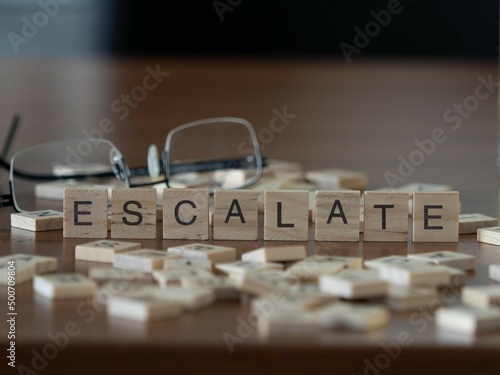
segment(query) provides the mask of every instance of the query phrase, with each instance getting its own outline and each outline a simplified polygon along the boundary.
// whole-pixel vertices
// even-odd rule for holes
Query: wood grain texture
[[[214,196],[214,225],[213,236],[214,240],[257,240],[258,230],[258,199],[259,193],[252,191],[240,191],[216,190]]]
[[[157,199],[157,193],[155,189],[143,189],[136,188],[134,189],[112,189],[111,216],[111,238],[120,239],[152,239],[156,238]]]
[[[209,195],[208,191],[197,189],[165,189],[163,193],[163,239],[172,239],[208,240],[209,236]]]
[[[68,238],[107,238],[108,209],[108,188],[86,188],[82,189],[76,188],[66,188],[64,191],[64,218],[63,237]]]
[[[365,192],[364,201],[364,241],[404,242],[408,240],[408,194],[405,192],[371,192]]]
[[[265,191],[264,218],[264,240],[291,241],[307,241],[308,237],[309,199],[309,192],[305,191]]]
[[[44,211],[39,211],[16,213],[11,214],[11,226],[17,228],[28,230],[36,232],[43,231],[58,230],[63,229],[63,214],[64,213],[52,210],[42,210]]]
[[[315,237],[316,241],[359,241],[360,225],[360,191],[316,191],[315,221]]]

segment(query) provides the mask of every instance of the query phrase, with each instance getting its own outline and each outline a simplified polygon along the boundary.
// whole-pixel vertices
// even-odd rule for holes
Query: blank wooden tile
[[[77,298],[92,297],[97,290],[97,286],[94,282],[79,274],[73,273],[65,273],[67,274],[36,275],[33,280],[33,288],[35,292],[49,299],[68,299]]]
[[[17,228],[33,231],[46,231],[63,229],[63,213],[58,211],[50,210],[42,210],[44,211],[39,211],[16,213],[11,213],[11,226]]]
[[[306,249],[304,245],[289,245],[287,246],[267,246],[254,250],[244,253],[241,258],[244,261],[250,261],[263,263],[266,262],[285,262],[298,260],[305,259],[306,255]]]
[[[157,194],[155,189],[133,188],[135,189],[112,189],[112,195],[111,238],[122,239],[127,239],[131,238],[140,239],[156,239]]]
[[[275,301],[271,301],[269,296],[258,297],[252,300],[251,305],[252,311],[257,314],[269,312],[270,310],[270,304],[272,304],[275,312],[286,312],[293,311],[304,312],[311,311],[327,303],[334,302],[337,298],[334,296],[327,296],[327,297],[316,295],[303,295],[285,294]]]
[[[365,190],[368,180],[366,172],[361,172],[338,169],[324,169],[322,170],[307,171],[304,175],[307,180],[312,182],[322,189],[336,189],[341,188],[357,190]]]
[[[182,245],[170,247],[167,249],[168,253],[181,255],[185,258],[201,258],[208,259],[214,263],[221,263],[232,262],[236,260],[236,249],[232,247],[220,246],[205,244],[198,244],[194,244]]]
[[[479,242],[500,246],[500,226],[495,227],[477,229],[477,241]]]
[[[64,191],[64,216],[63,237],[68,238],[107,238],[108,205],[108,192],[107,188],[89,188],[85,189],[73,188],[66,188]]]
[[[459,214],[459,234],[473,234],[477,233],[477,230],[481,228],[486,228],[493,227],[498,225],[498,219],[485,215],[478,213],[471,214]]]
[[[209,236],[209,192],[201,189],[165,189],[163,193],[163,239],[180,239],[203,240],[208,240]]]
[[[464,304],[475,307],[480,308],[500,308],[500,285],[483,285],[479,286],[467,286],[463,288],[462,293],[462,300]]]
[[[413,195],[413,242],[458,242],[459,192],[415,192]]]
[[[387,295],[389,284],[379,276],[377,270],[346,269],[334,275],[321,275],[319,278],[319,283],[321,291],[332,294],[339,297],[347,299],[354,299],[378,297]]]
[[[408,194],[404,192],[382,192],[371,191],[365,192],[364,201],[364,241],[406,242],[408,239]]]
[[[393,284],[390,285],[386,303],[390,310],[401,312],[417,311],[421,307],[430,306],[438,297],[437,289],[432,287],[407,287]]]
[[[157,298],[180,303],[185,310],[192,311],[206,307],[214,303],[216,297],[214,291],[208,288],[186,288],[178,286],[168,286],[168,287],[160,289],[153,294]]]
[[[293,286],[290,282],[286,280],[284,271],[274,270],[263,270],[263,271],[243,273],[241,274],[232,274],[231,276],[235,280],[236,284],[241,291],[253,295],[264,295],[271,292],[284,291],[288,291]]]
[[[327,328],[336,328],[345,330],[365,332],[379,329],[388,326],[390,319],[390,315],[388,311],[385,307],[365,304],[358,304],[342,302],[337,302],[323,307],[318,310],[317,315],[318,324],[322,327]]]
[[[304,280],[317,280],[320,275],[326,274],[330,274],[330,275],[338,273],[347,267],[345,262],[332,260],[328,260],[329,256],[312,256],[314,257],[309,257],[292,265],[286,270],[286,274]]]
[[[207,288],[213,291],[215,295],[216,301],[239,301],[241,296],[241,292],[237,288],[236,283],[233,279],[223,276],[213,276],[211,277],[191,277],[181,278],[180,281],[181,286],[188,288]]]
[[[265,191],[264,218],[264,240],[293,241],[308,241],[309,192],[305,191],[285,191]]]
[[[120,318],[142,322],[155,321],[179,317],[182,313],[182,304],[178,302],[158,298],[153,294],[137,293],[124,296],[116,296],[107,304],[107,314],[112,317]]]
[[[481,309],[464,306],[456,306],[452,307],[444,307],[437,310],[435,314],[435,320],[437,328],[440,330],[448,331],[461,334],[473,335],[477,333],[495,331],[500,330],[500,309]]]
[[[164,270],[181,269],[201,269],[211,271],[212,267],[212,263],[209,259],[197,258],[182,258],[178,259],[165,259],[164,264]]]
[[[138,270],[143,272],[150,273],[154,270],[163,269],[165,259],[171,259],[180,258],[180,255],[170,254],[164,251],[149,249],[140,249],[127,252],[119,253],[114,254],[113,267],[119,269]]]
[[[92,268],[88,270],[88,278],[99,281],[108,280],[128,280],[132,281],[139,280],[145,280],[146,276],[144,272],[135,270],[131,270],[110,268]]]
[[[33,262],[18,262],[14,259],[11,260],[8,255],[0,258],[0,285],[8,285],[9,281],[9,272],[13,272],[13,267],[15,267],[15,283],[20,284],[32,280],[36,273],[36,264]],[[12,261],[16,263],[13,266]]]
[[[75,246],[75,260],[82,260],[100,262],[113,263],[114,257],[116,253],[125,252],[140,249],[141,245],[140,243],[109,240],[101,240],[83,244]]]
[[[275,311],[271,313],[258,315],[260,318],[257,325],[258,334],[262,337],[267,337],[271,335],[297,335],[298,337],[302,337],[307,334],[315,334],[319,329],[315,313],[308,311]]]
[[[159,286],[163,288],[168,286],[175,285],[180,285],[181,279],[192,278],[210,278],[215,276],[209,271],[204,269],[188,268],[181,268],[179,269],[169,269],[157,270],[153,271],[153,278],[158,282]]]
[[[214,194],[214,229],[213,236],[214,240],[257,240],[258,226],[258,192],[246,190],[234,191],[236,190],[217,190]]]
[[[228,274],[243,274],[249,272],[261,271],[266,270],[283,270],[284,267],[283,264],[278,263],[270,262],[265,263],[252,261],[241,260],[229,263],[224,263],[216,265],[215,268],[219,270]]]
[[[442,285],[448,282],[450,276],[448,270],[444,267],[435,265],[412,263],[408,263],[404,264],[387,264],[378,268],[380,277],[388,281],[393,284],[408,286],[422,285],[435,286]]]
[[[53,272],[57,271],[58,267],[58,262],[57,258],[53,257],[36,255],[28,254],[16,253],[0,258],[0,263],[2,263],[6,260],[15,260],[18,267],[22,263],[35,263],[35,271],[37,274],[41,274]]]
[[[137,281],[125,280],[112,280],[107,282],[100,287],[96,297],[105,296],[104,298],[101,297],[98,301],[103,304],[106,304],[112,299],[116,296],[128,295],[137,293],[138,294],[148,294],[157,290],[160,288],[157,286],[141,280]]]
[[[453,267],[442,265],[439,266],[449,272],[449,279],[445,282],[441,284],[438,284],[438,287],[452,288],[463,287],[467,282],[467,273],[461,269]]]
[[[359,241],[360,225],[360,191],[316,191],[315,220],[315,241]]]
[[[426,262],[442,265],[444,265],[464,270],[475,270],[475,257],[470,255],[451,251],[441,250],[443,251],[427,252],[429,253],[412,254],[408,255],[408,258],[419,260]]]
[[[500,264],[490,264],[489,267],[489,277],[490,279],[495,281],[500,282]]]

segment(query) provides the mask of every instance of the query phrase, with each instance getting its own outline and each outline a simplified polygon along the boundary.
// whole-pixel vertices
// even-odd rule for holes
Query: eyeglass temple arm
[[[250,168],[254,166],[245,159],[229,159],[227,160],[220,160],[205,162],[200,162],[187,164],[171,165],[170,168],[170,175],[181,173],[194,172],[198,172],[211,171],[225,169],[241,169]],[[267,165],[264,158],[262,158],[262,167]]]

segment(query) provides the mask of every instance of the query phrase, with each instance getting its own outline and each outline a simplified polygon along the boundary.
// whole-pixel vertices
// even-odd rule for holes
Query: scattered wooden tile
[[[8,285],[12,278],[10,280],[8,276],[13,276],[12,273],[15,267],[15,284],[18,285],[28,281],[32,280],[36,273],[36,264],[33,262],[19,262],[14,259],[11,260],[8,255],[0,258],[0,285]]]
[[[467,286],[463,288],[462,293],[462,300],[464,304],[474,307],[479,308],[500,308],[500,285],[483,285],[481,286]]]
[[[315,313],[306,311],[274,311],[273,313],[260,315],[258,321],[257,330],[260,336],[265,337],[272,335],[302,335],[309,333],[316,333],[319,327],[318,326]]]
[[[317,280],[320,275],[327,274],[331,275],[336,274],[346,268],[346,263],[344,262],[333,260],[329,260],[330,256],[312,256],[294,264],[286,269],[286,275],[296,277],[302,280]]]
[[[415,311],[421,307],[428,306],[434,301],[437,300],[438,296],[437,289],[430,287],[407,287],[395,285],[390,285],[387,300],[387,304],[389,309],[400,312],[404,312]]]
[[[306,258],[306,249],[304,245],[290,245],[286,246],[268,246],[264,247],[244,253],[241,258],[244,261],[261,262],[259,263],[272,262],[285,262],[299,260]]]
[[[110,280],[123,280],[136,281],[145,279],[145,275],[143,272],[136,270],[123,269],[107,268],[91,268],[88,272],[89,278],[95,280],[99,281]]]
[[[272,295],[263,296],[253,299],[251,306],[252,311],[256,313],[265,313],[270,311],[277,312],[285,312],[294,311],[301,312],[311,311],[327,303],[335,302],[336,298],[335,296],[296,294],[285,294],[275,301]]]
[[[341,302],[337,302],[326,306],[319,309],[317,313],[318,322],[322,327],[329,328],[333,328],[363,332],[376,330],[389,325],[390,315],[385,307],[365,304],[357,304]]]
[[[203,240],[208,240],[209,236],[209,191],[200,189],[164,189],[163,196],[163,239],[180,239]]]
[[[82,275],[74,273],[66,273],[64,274],[40,275],[36,275],[33,280],[33,288],[35,292],[49,299],[66,299],[90,297],[93,296],[97,289],[97,285],[92,281]]]
[[[424,262],[420,260],[413,259],[405,256],[392,255],[390,256],[382,257],[364,261],[364,266],[368,268],[379,268],[387,265],[396,264],[394,265],[411,263],[420,264],[429,264],[428,262]]]
[[[58,267],[58,262],[57,258],[53,257],[36,255],[17,253],[0,258],[0,264],[6,259],[11,260],[15,260],[17,266],[21,263],[35,263],[35,271],[37,274],[41,274],[53,272],[57,271]]]
[[[212,278],[215,276],[210,272],[204,269],[186,268],[182,268],[178,269],[160,270],[153,271],[153,277],[158,283],[161,288],[173,285],[178,285],[181,283],[181,279],[192,278]]]
[[[68,238],[107,238],[108,204],[108,192],[107,188],[95,188],[66,188],[64,191],[64,207],[63,211],[64,215],[63,237]]]
[[[339,297],[347,299],[357,299],[378,297],[387,295],[388,291],[388,283],[379,276],[377,270],[346,269],[334,275],[321,275],[319,278],[319,283],[321,291],[332,294]]]
[[[219,246],[206,244],[198,244],[194,244],[182,245],[170,247],[167,249],[168,253],[181,255],[185,258],[201,258],[210,260],[213,263],[221,263],[232,262],[236,260],[236,249],[232,247]]]
[[[324,169],[305,172],[304,176],[307,180],[316,184],[320,189],[335,189],[342,188],[356,190],[365,190],[368,180],[367,174],[363,172],[352,171],[339,169]]]
[[[107,305],[107,312],[109,316],[142,322],[155,321],[166,319],[179,317],[182,312],[182,307],[181,303],[158,298],[153,294],[138,293],[125,296],[118,296],[113,298]]]
[[[231,275],[234,279],[238,288],[244,292],[253,295],[264,295],[271,292],[281,292],[290,291],[292,288],[297,286],[297,283],[292,284],[291,282],[285,279],[286,274],[282,271],[274,270],[265,270],[262,271]]]
[[[110,300],[116,296],[128,295],[133,294],[146,294],[159,290],[158,286],[149,283],[141,280],[142,281],[120,280],[114,279],[103,284],[96,295],[98,302],[102,304],[107,305]]]
[[[142,245],[140,243],[109,240],[100,240],[75,246],[75,260],[82,260],[100,262],[113,263],[115,254],[140,249]]]
[[[475,257],[470,255],[444,250],[438,251],[425,253],[413,254],[409,254],[407,258],[413,259],[420,260],[425,262],[448,266],[464,270],[475,270]]]
[[[500,264],[490,264],[489,267],[489,278],[497,282],[500,282]]]
[[[440,330],[449,331],[461,334],[472,335],[478,333],[492,331],[500,329],[500,309],[480,309],[463,306],[455,306],[453,307],[444,307],[437,310],[435,316],[436,327]]]
[[[477,241],[479,242],[500,246],[500,226],[495,227],[477,229]]]
[[[364,208],[364,241],[406,242],[408,239],[408,195],[404,192],[385,192],[365,191]]]
[[[200,269],[204,270],[211,271],[212,267],[212,263],[209,259],[197,258],[183,258],[179,259],[165,259],[164,264],[164,270],[181,269]]]
[[[459,204],[459,192],[415,192],[413,195],[413,242],[458,242],[458,226]]]
[[[24,212],[11,214],[11,226],[17,228],[38,232],[43,231],[58,230],[63,229],[63,213],[55,210],[41,210],[43,211]]]
[[[154,296],[161,299],[178,302],[183,306],[183,309],[191,311],[200,309],[209,306],[215,302],[215,294],[213,290],[206,288],[188,288],[173,286],[168,286],[168,287],[160,289],[154,293]]]
[[[465,285],[467,281],[467,274],[464,270],[453,267],[446,266],[444,265],[440,265],[440,267],[445,269],[447,270],[449,274],[449,278],[447,282],[440,284],[438,284],[438,287],[459,288]]]
[[[211,277],[183,277],[179,280],[182,287],[189,288],[207,288],[213,291],[215,295],[216,301],[236,301],[240,299],[241,293],[237,288],[235,280],[224,276],[213,276]]]
[[[308,241],[309,209],[309,192],[305,191],[282,191],[265,191],[264,216],[264,240],[291,241]]]
[[[137,189],[121,188],[112,190],[111,229],[111,238],[123,238],[152,239],[156,238],[157,194],[155,189],[147,189],[143,188]]]
[[[113,267],[119,269],[137,270],[142,272],[151,273],[155,270],[159,269],[163,269],[165,259],[173,259],[180,258],[180,255],[170,254],[164,251],[149,249],[141,249],[128,252],[114,254]]]
[[[235,262],[219,264],[214,267],[219,270],[228,274],[243,274],[249,272],[261,271],[266,270],[283,270],[284,266],[280,263],[266,262],[268,263],[256,262],[252,261],[240,260]]]
[[[232,190],[216,190],[214,194],[214,229],[213,236],[214,240],[257,240],[258,226],[258,192],[247,190],[236,191]]]
[[[450,275],[447,268],[435,265],[412,263],[407,263],[405,264],[387,264],[378,268],[380,277],[388,281],[393,284],[401,285],[409,287],[410,286],[420,285],[435,286],[446,284],[448,282]]]
[[[494,227],[498,225],[498,219],[478,213],[471,214],[459,214],[459,234],[473,234],[477,233],[477,229],[484,228]]]
[[[315,241],[359,241],[360,225],[360,191],[316,191],[315,220]]]

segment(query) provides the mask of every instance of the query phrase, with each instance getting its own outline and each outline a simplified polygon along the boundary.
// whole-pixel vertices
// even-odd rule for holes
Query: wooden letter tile
[[[500,264],[490,264],[489,267],[489,278],[497,282],[500,282]]]
[[[209,228],[209,194],[207,190],[193,189],[164,189],[163,196],[163,239],[179,239],[208,240]]]
[[[334,275],[321,275],[319,278],[319,283],[321,291],[332,294],[339,297],[347,299],[353,299],[378,297],[387,295],[389,286],[388,282],[379,277],[377,270],[348,269],[340,272]]]
[[[427,253],[413,254],[408,255],[408,258],[441,265],[445,265],[451,267],[457,268],[463,270],[475,270],[475,257],[470,255],[449,251],[444,250],[442,251],[431,252]]]
[[[408,238],[408,194],[404,192],[379,192],[371,191],[365,192],[364,207],[364,241],[377,241],[406,242]]]
[[[216,190],[214,196],[214,240],[257,240],[258,226],[257,228],[258,210],[258,192],[252,191]]]
[[[68,238],[107,238],[108,205],[108,192],[107,188],[88,188],[84,189],[74,188],[66,188],[64,191],[64,218],[63,237]]]
[[[477,333],[500,329],[500,309],[480,309],[462,306],[440,308],[436,311],[435,318],[436,325],[439,330],[448,331],[461,334],[473,335]]]
[[[125,242],[109,240],[100,240],[94,242],[78,245],[75,248],[75,259],[78,260],[113,263],[115,254],[117,253],[135,250],[142,248],[140,243]]]
[[[244,261],[261,262],[259,263],[270,262],[284,262],[300,260],[306,258],[306,250],[305,246],[301,245],[289,245],[287,246],[276,246],[272,247],[268,246],[264,247],[244,253],[241,258]]]
[[[156,239],[156,212],[157,194],[155,189],[143,189],[136,188],[132,189],[112,189],[112,197],[111,238]]]
[[[50,210],[42,210],[44,211],[39,211],[16,213],[11,213],[11,226],[17,228],[33,231],[42,231],[59,230],[63,228],[63,213],[58,211]]]
[[[158,298],[152,293],[135,293],[122,296],[116,296],[108,303],[107,310],[108,316],[142,322],[163,320],[165,319],[179,317],[182,312],[182,304],[178,302]]]
[[[500,285],[483,285],[481,286],[467,286],[463,288],[462,293],[462,301],[467,305],[474,307],[487,309],[488,308],[500,308]]]
[[[264,240],[270,240],[293,241],[308,241],[309,196],[309,191],[265,191],[264,218]]]
[[[413,242],[458,242],[459,192],[415,192],[413,195]]]
[[[315,224],[315,241],[359,241],[360,225],[360,191],[316,191]]]

